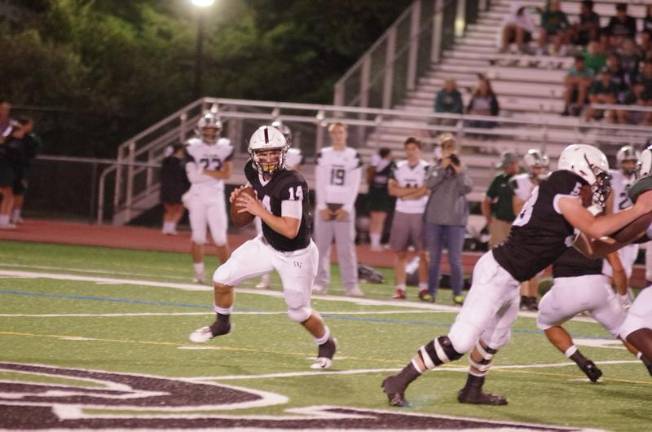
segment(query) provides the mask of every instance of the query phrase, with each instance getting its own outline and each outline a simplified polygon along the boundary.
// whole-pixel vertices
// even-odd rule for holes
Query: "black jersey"
[[[378,171],[374,170],[374,174],[369,188],[383,191],[387,193],[388,181],[391,176],[393,171],[396,167],[395,162],[391,161],[382,169]]]
[[[572,243],[574,229],[557,209],[556,202],[559,197],[572,196],[579,197],[582,185],[586,183],[582,178],[570,171],[562,170],[553,172],[547,179],[542,181],[539,187],[535,188],[519,214],[513,223],[508,239],[502,244],[493,250],[496,261],[516,279],[522,282],[530,279],[561,256]]]
[[[276,250],[286,252],[304,249],[310,244],[311,236],[311,211],[308,196],[308,187],[307,183],[301,174],[295,171],[281,169],[275,172],[270,181],[263,185],[250,159],[245,166],[244,170],[246,178],[256,192],[258,198],[269,212],[275,216],[282,217],[282,201],[302,201],[302,216],[298,235],[292,239],[286,237],[274,230],[262,221],[262,229],[264,237],[269,244]]]
[[[552,270],[554,278],[563,277],[575,277],[589,275],[597,275],[602,274],[603,264],[603,259],[592,259],[588,258],[574,248],[572,247],[566,250],[553,264]]]

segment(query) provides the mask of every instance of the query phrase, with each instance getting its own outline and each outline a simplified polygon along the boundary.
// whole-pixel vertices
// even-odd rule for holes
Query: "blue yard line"
[[[171,306],[187,308],[196,308],[207,309],[207,305],[177,303],[171,302],[142,300],[123,298],[103,297],[99,296],[81,295],[55,294],[7,290],[0,290],[0,294],[9,295],[14,295],[30,297],[40,297],[61,299],[68,300],[75,300],[94,301],[132,304],[164,306]]]

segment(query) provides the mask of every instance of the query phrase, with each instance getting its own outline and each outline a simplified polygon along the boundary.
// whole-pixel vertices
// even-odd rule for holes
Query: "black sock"
[[[588,364],[589,360],[587,358],[583,356],[579,350],[577,350],[574,354],[569,357],[572,360],[580,367],[584,367]]]
[[[421,374],[413,365],[411,361],[395,376],[403,386],[406,387],[412,382],[418,378]]]
[[[318,357],[332,359],[334,356],[336,349],[336,345],[334,340],[330,336],[327,341],[322,344],[318,345]]]
[[[217,336],[225,334],[230,331],[230,314],[222,314],[218,313],[215,321],[210,327],[213,336]]]
[[[485,376],[476,376],[468,373],[467,377],[467,381],[465,385],[465,388],[472,388],[481,389],[483,385],[485,380]]]

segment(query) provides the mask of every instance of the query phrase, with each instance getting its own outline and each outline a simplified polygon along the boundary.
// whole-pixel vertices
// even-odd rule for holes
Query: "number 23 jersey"
[[[224,184],[223,180],[211,177],[203,173],[203,170],[221,170],[227,162],[231,160],[233,156],[234,149],[229,140],[221,137],[216,144],[210,145],[205,143],[198,139],[192,139],[188,141],[186,148],[188,159],[186,166],[186,171],[191,184],[191,191],[195,192],[211,194],[215,192],[223,192],[224,188]]]
[[[493,250],[495,260],[517,280],[522,282],[530,279],[556,260],[572,245],[574,234],[574,228],[564,217],[558,207],[558,199],[565,197],[575,197],[579,200],[581,187],[586,183],[582,178],[570,171],[561,170],[554,172],[537,187],[533,191],[523,208],[513,223],[508,239]]]
[[[284,252],[296,251],[308,247],[311,239],[311,224],[312,220],[308,195],[309,190],[307,183],[300,173],[292,170],[283,169],[276,171],[268,182],[263,183],[257,171],[250,160],[246,164],[244,169],[245,177],[256,193],[258,198],[269,212],[278,217],[287,216],[301,219],[299,231],[296,237],[291,239],[275,231],[262,220],[263,236],[274,249]],[[300,214],[293,214],[297,211],[300,204]],[[284,212],[284,202],[288,202]]]

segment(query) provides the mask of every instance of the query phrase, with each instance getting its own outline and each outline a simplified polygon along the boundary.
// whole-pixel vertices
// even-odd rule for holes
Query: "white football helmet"
[[[643,178],[652,175],[652,148],[646,148],[640,155],[638,160],[637,173],[637,178]]]
[[[549,165],[549,157],[537,149],[529,149],[527,153],[523,157],[524,162],[531,176],[536,175],[540,177],[544,176],[547,169]],[[541,172],[534,173],[534,168],[544,168]]]
[[[277,128],[270,126],[260,126],[254,133],[250,139],[248,150],[252,161],[259,173],[270,175],[280,169],[284,168],[286,156],[289,146],[284,136]],[[277,157],[268,158],[261,155],[264,151],[266,153],[270,150],[278,150]]]
[[[274,120],[276,121],[272,122],[271,126],[279,130],[284,136],[288,145],[291,146],[292,144],[292,133],[289,127],[286,125],[280,120]]]
[[[607,159],[604,153],[597,148],[593,146],[581,144],[574,144],[566,147],[561,154],[558,163],[558,169],[571,171],[585,180],[591,187],[593,194],[593,203],[604,207],[607,197],[611,189],[610,181],[610,177],[608,173],[609,167]]]
[[[222,127],[222,123],[215,109],[203,113],[197,124],[197,134],[201,139],[204,142],[208,144],[216,144],[219,138],[219,134]]]
[[[621,147],[618,151],[616,156],[618,167],[621,168],[624,173],[628,175],[634,174],[636,170],[636,165],[633,166],[633,168],[626,168],[623,166],[623,162],[630,161],[637,163],[640,157],[640,152],[636,151],[634,147],[630,145],[626,145]]]

